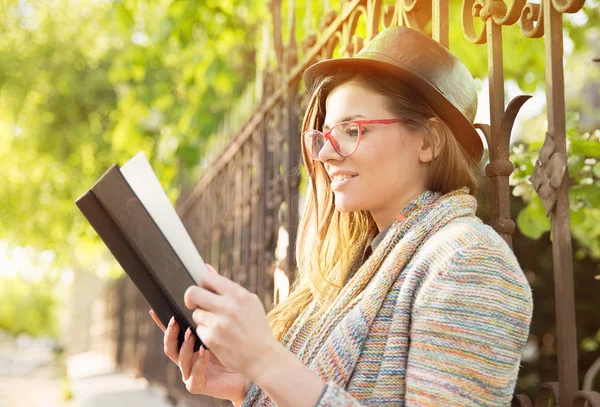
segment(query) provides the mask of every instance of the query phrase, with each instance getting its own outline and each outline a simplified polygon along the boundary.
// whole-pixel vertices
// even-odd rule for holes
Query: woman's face
[[[359,147],[353,155],[345,158],[339,155],[332,146],[330,142],[326,142],[319,155],[331,180],[331,188],[334,192],[336,209],[345,212],[364,210],[371,212],[380,230],[388,226],[410,201],[426,189],[428,169],[427,160],[427,140],[422,134],[408,130],[401,122],[392,124],[364,124]],[[329,93],[326,102],[326,114],[323,129],[325,133],[337,123],[350,120],[366,120],[399,119],[387,109],[385,97],[358,83],[344,83]]]

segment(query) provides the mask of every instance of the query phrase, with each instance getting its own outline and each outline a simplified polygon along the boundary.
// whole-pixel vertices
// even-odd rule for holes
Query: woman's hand
[[[166,328],[151,309],[150,314],[154,321],[164,331],[164,353],[180,368],[183,380],[188,391],[197,394],[202,394],[222,399],[230,400],[237,406],[241,405],[252,383],[244,376],[224,366],[212,352],[202,347],[197,352],[193,352],[195,339],[190,330],[186,334],[186,339],[178,352],[178,335],[180,328],[173,317]]]
[[[197,334],[211,351],[217,356],[224,366],[243,375],[253,381],[258,383],[258,379],[272,364],[282,359],[282,355],[289,353],[277,340],[272,334],[262,303],[258,297],[233,281],[218,274],[213,268],[209,266],[212,272],[208,273],[200,285],[189,287],[185,293],[184,300],[187,307],[194,310],[193,319],[197,326]]]
[[[182,379],[190,393],[201,394],[232,401],[237,406],[241,405],[251,384],[244,376],[226,368],[213,353],[201,346],[198,352],[193,352],[195,337],[187,334],[187,338],[178,353],[178,333],[180,328],[173,317],[166,328],[151,309],[150,314],[156,323],[164,331],[164,353],[181,369]]]

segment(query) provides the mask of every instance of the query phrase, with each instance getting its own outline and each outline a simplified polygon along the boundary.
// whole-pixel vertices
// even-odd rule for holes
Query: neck
[[[370,211],[371,214],[377,225],[379,231],[383,230],[391,225],[399,214],[401,214],[408,204],[425,191],[425,188],[409,194],[405,194],[402,198],[394,200],[392,204],[378,210]]]

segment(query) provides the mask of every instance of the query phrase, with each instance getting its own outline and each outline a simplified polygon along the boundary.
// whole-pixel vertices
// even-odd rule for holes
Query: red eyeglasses
[[[308,153],[313,160],[318,161],[323,161],[318,157],[327,140],[330,142],[336,152],[343,157],[347,157],[355,153],[359,146],[362,134],[363,125],[368,124],[390,124],[407,121],[409,119],[385,119],[381,120],[368,120],[346,121],[335,124],[326,134],[318,130],[307,130],[303,135],[303,140]]]

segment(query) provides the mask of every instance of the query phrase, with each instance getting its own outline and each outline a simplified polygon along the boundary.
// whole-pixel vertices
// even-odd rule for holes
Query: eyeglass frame
[[[407,118],[401,118],[397,119],[390,119],[368,120],[353,120],[340,122],[332,126],[327,133],[314,129],[309,129],[304,132],[302,136],[303,142],[308,152],[309,150],[309,156],[315,161],[323,162],[318,158],[315,159],[310,153],[310,149],[307,145],[307,139],[306,135],[310,132],[317,132],[321,134],[325,140],[330,142],[336,153],[342,157],[346,158],[354,154],[358,149],[362,135],[363,125],[370,124],[391,124],[409,121]],[[345,155],[341,153],[337,141],[331,134],[337,126],[345,124],[352,124],[357,124],[358,128],[358,135],[355,148],[351,153]],[[325,146],[324,142],[323,146]]]

